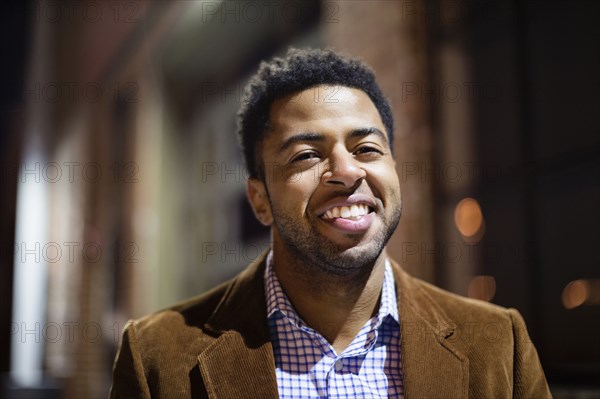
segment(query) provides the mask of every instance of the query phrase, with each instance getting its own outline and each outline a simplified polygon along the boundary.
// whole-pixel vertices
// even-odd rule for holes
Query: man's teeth
[[[361,204],[357,205],[345,206],[339,207],[335,207],[325,212],[324,217],[326,219],[331,219],[340,217],[346,219],[357,219],[369,213],[369,207],[366,205]]]

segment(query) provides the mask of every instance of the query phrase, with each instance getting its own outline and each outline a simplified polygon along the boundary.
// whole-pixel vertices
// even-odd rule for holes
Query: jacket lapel
[[[232,283],[211,317],[204,327],[205,331],[217,337],[198,357],[198,363],[209,399],[234,398],[278,398],[278,393],[274,359],[268,331],[263,279],[265,264],[263,256],[244,271]]]
[[[210,399],[227,398],[278,398],[278,393],[271,343],[266,343],[257,348],[251,348],[247,347],[241,335],[236,332],[225,332],[216,341],[198,356],[199,365],[208,395]]]
[[[393,263],[393,268],[397,286],[399,313],[401,328],[401,350],[405,397],[409,399],[430,397],[443,398],[466,398],[468,394],[468,358],[453,345],[451,338],[455,331],[455,327],[442,310],[416,282],[413,278],[403,271],[397,264]]]

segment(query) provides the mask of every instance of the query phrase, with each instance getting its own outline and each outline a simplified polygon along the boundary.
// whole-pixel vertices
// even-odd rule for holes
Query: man
[[[285,58],[262,64],[256,76],[249,83],[239,115],[239,132],[248,170],[247,195],[258,221],[271,227],[272,249],[232,280],[202,296],[128,324],[115,365],[111,397],[212,398],[473,398],[551,397],[535,349],[518,312],[482,302],[462,298],[410,277],[386,255],[385,246],[400,220],[401,194],[392,154],[393,124],[391,109],[377,85],[372,71],[359,61],[328,51],[291,49]]]

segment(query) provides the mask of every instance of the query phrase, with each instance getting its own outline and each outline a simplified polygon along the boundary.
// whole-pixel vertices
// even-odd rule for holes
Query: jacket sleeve
[[[529,336],[523,319],[519,312],[515,309],[509,309],[508,312],[512,322],[514,339],[513,388],[513,398],[552,398],[537,352]]]
[[[138,349],[136,326],[135,321],[129,321],[125,327],[121,345],[116,357],[113,370],[113,379],[110,394],[110,399],[127,398],[151,398],[150,391],[146,379],[140,353]]]

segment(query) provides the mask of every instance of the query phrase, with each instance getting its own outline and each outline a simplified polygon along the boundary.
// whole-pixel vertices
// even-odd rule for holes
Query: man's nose
[[[342,186],[345,188],[351,188],[358,182],[366,177],[366,172],[361,166],[359,161],[355,159],[353,154],[344,149],[339,148],[334,150],[330,155],[329,165],[327,169],[323,174],[322,179],[325,184],[332,185]]]

